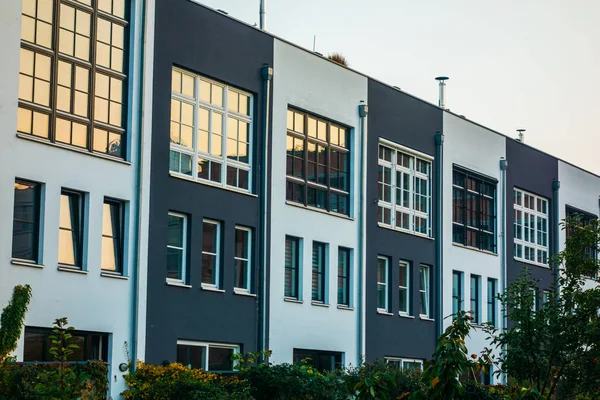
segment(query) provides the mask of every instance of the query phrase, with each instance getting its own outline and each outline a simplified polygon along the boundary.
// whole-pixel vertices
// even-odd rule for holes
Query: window
[[[537,288],[533,287],[532,289],[531,287],[531,294],[532,300],[531,311],[536,312],[538,308],[538,292]]]
[[[321,303],[325,303],[326,267],[326,244],[318,242],[313,242],[312,257],[312,300]]]
[[[589,225],[592,221],[596,221],[598,218],[597,216],[586,212],[575,209],[567,205],[566,210],[566,215],[568,219],[575,220],[576,224],[580,226],[585,227]],[[584,250],[586,256],[595,260],[598,258],[598,253],[595,247],[589,247]],[[588,278],[593,279],[598,279],[598,275],[599,271],[598,271],[588,276]],[[568,239],[572,233],[568,229],[566,233]]]
[[[177,340],[177,362],[182,364],[190,368],[199,368],[213,372],[233,372],[235,364],[231,356],[240,352],[240,346],[236,345],[197,342],[182,340]]]
[[[399,310],[400,314],[410,315],[410,264],[405,261],[399,261],[399,299],[400,297]]]
[[[424,159],[425,155],[418,157],[410,153],[408,149],[397,145],[393,146],[379,143],[378,190],[378,220],[380,224],[392,227],[399,230],[406,231],[422,235],[431,236],[431,187],[430,183],[431,175],[431,158]]]
[[[235,254],[234,259],[235,265],[234,276],[235,288],[249,292],[251,283],[251,256],[252,230],[249,228],[236,226],[235,231]]]
[[[287,118],[287,164],[286,171],[287,179],[286,200],[336,213],[350,215],[350,136],[349,129],[340,125],[294,109],[288,109]]]
[[[123,226],[124,210],[123,203],[115,200],[105,198],[103,206],[102,244],[101,268],[104,271],[121,274],[123,271]]]
[[[549,214],[548,200],[523,191],[515,188],[514,192],[514,236],[515,240],[514,247],[514,257],[520,260],[542,265],[548,265],[549,243],[548,234],[548,212]]]
[[[452,276],[452,311],[453,315],[455,315],[462,310],[463,294],[463,272],[453,271]]]
[[[338,352],[314,350],[300,349],[293,349],[293,360],[294,364],[301,365],[303,360],[307,360],[309,365],[320,371],[334,371],[343,367],[343,353]]]
[[[177,68],[172,69],[172,88],[170,120],[170,171],[200,181],[249,192],[251,188],[251,172],[253,99],[250,94]]]
[[[90,360],[99,360],[108,361],[108,334],[104,333],[76,331],[71,331],[72,338],[67,341],[67,344],[77,344],[79,347],[68,357],[68,361],[75,362],[84,362]],[[25,327],[23,362],[55,362],[54,357],[50,352],[51,347],[54,346],[51,338],[54,334],[51,328]]]
[[[216,288],[219,287],[220,279],[220,266],[221,261],[220,257],[221,235],[221,225],[219,222],[205,219],[203,222],[202,250],[202,285]]]
[[[82,238],[83,230],[83,195],[80,193],[62,189],[60,199],[60,209],[58,247],[58,263],[64,265],[81,268],[82,264],[83,242]]]
[[[285,267],[284,290],[284,296],[289,298],[300,299],[299,292],[299,273],[300,239],[295,237],[286,236],[285,241]]]
[[[497,285],[497,281],[494,279],[488,279],[487,282],[487,321],[489,324],[496,325],[496,307]]]
[[[551,298],[551,292],[547,290],[543,290],[542,297],[542,306],[544,306],[548,303],[550,302]]]
[[[119,158],[125,158],[127,79],[127,49],[128,27],[126,3],[122,0],[93,2],[89,1],[23,0],[20,60],[19,89],[18,132],[59,143]]]
[[[385,357],[385,361],[389,364],[396,368],[401,369],[414,370],[423,371],[423,360],[417,359],[411,359],[395,357]]]
[[[349,249],[340,247],[338,250],[338,299],[337,301],[338,305],[342,305],[348,307],[350,306],[350,293],[351,271],[350,264],[351,266],[351,250]]]
[[[167,240],[167,280],[186,284],[187,274],[187,224],[188,220],[187,216],[179,213],[169,212],[168,217]]]
[[[389,308],[389,297],[387,284],[388,280],[389,270],[389,258],[381,256],[379,256],[377,262],[377,307],[379,311],[388,312]]]
[[[495,238],[496,226],[495,204],[496,194],[496,180],[480,176],[454,166],[453,175],[453,242],[485,251],[496,252],[496,242]]]
[[[476,275],[470,275],[470,308],[473,313],[472,315],[473,319],[472,323],[479,324],[481,320],[480,317],[480,285],[481,277]]]
[[[39,229],[40,221],[40,204],[41,200],[40,191],[40,184],[33,182],[17,179],[14,184],[13,234],[12,237],[12,258],[34,263],[38,263],[39,259],[38,255],[40,235]]]
[[[420,268],[420,315],[429,318],[430,316],[430,266],[421,265]]]

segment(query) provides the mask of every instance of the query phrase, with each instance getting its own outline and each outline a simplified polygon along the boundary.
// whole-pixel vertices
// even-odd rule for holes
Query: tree
[[[600,226],[596,220],[584,226],[579,219],[568,219],[561,224],[563,230],[567,231],[565,250],[556,255],[551,261],[557,275],[558,287],[553,290],[548,300],[535,310],[534,306],[536,299],[534,288],[536,283],[527,269],[521,277],[509,286],[499,298],[514,325],[502,333],[489,325],[485,328],[491,335],[493,346],[508,350],[496,359],[500,373],[505,373],[512,379],[537,389],[545,399],[562,398],[574,398],[579,395],[597,396],[600,390],[600,287],[584,288],[585,277],[597,275],[600,265],[597,257],[600,240]]]
[[[4,361],[13,350],[17,347],[17,343],[21,333],[25,316],[31,297],[31,287],[28,285],[23,286],[19,285],[14,288],[12,297],[9,303],[3,310],[0,319],[0,362]]]

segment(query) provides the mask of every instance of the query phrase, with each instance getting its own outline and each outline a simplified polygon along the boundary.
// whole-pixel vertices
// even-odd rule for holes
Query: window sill
[[[171,171],[169,171],[169,175],[172,177],[199,184],[208,186],[244,195],[256,198],[259,196],[248,191],[236,190],[235,188],[223,186],[219,184],[208,181],[194,179],[194,178],[187,175]]]
[[[408,314],[402,313],[399,312],[399,316],[403,318],[411,319],[415,319],[415,317]]]
[[[352,311],[354,311],[354,308],[352,307],[341,305],[337,305],[337,308],[341,310]]]
[[[123,280],[128,280],[129,278],[129,277],[117,274],[106,272],[101,272],[100,276],[104,277]]]
[[[543,268],[548,269],[550,269],[550,266],[547,264],[542,264],[528,260],[516,257],[514,257],[514,259],[515,261],[530,265],[532,265]]]
[[[88,273],[88,271],[72,267],[64,266],[58,266],[57,269],[58,270],[60,271],[87,275]]]
[[[383,223],[378,222],[378,226],[383,229],[391,230],[392,231],[410,235],[413,236],[433,241],[435,240],[434,238],[426,235],[407,230],[395,228],[389,225],[381,224]]]
[[[393,314],[388,312],[388,311],[380,309],[377,309],[377,313],[381,315],[392,316],[393,316]]]
[[[91,156],[127,165],[132,165],[132,163],[119,158],[106,155],[99,153],[91,152],[85,149],[81,149],[76,147],[58,143],[53,143],[43,138],[39,138],[35,136],[27,134],[17,133],[16,136],[23,139],[43,144],[50,146],[67,150]]]
[[[42,264],[38,264],[30,262],[18,260],[19,259],[11,259],[11,264],[15,265],[22,266],[30,267],[40,269],[44,268],[44,265]]]
[[[167,278],[166,283],[167,285],[176,287],[187,288],[192,288],[192,286],[190,285],[184,284],[184,283],[179,281],[175,281],[169,280]]]
[[[203,284],[201,284],[201,289],[207,291],[222,293],[225,293],[225,290],[220,289],[215,286]]]
[[[315,301],[311,301],[311,305],[320,307],[329,308],[329,304],[323,303],[324,302]]]
[[[429,316],[420,315],[419,318],[424,321],[426,321],[435,322],[435,320],[431,318],[427,317]]]
[[[495,256],[496,256],[497,258],[498,254],[490,251],[484,250],[479,249],[474,247],[468,246],[463,245],[459,243],[453,242],[453,246],[464,249],[474,251],[485,254]]]
[[[286,302],[299,304],[303,304],[303,302],[304,301],[293,298],[288,297],[284,297],[283,300]]]
[[[292,201],[286,200],[286,204],[295,207],[306,210],[318,212],[322,214],[340,218],[345,219],[350,221],[354,221],[355,219],[346,215],[327,211],[316,207],[308,206],[298,203]]]
[[[250,291],[244,290],[242,290],[234,288],[234,294],[237,295],[245,296],[250,297],[257,297],[257,295],[249,292]]]

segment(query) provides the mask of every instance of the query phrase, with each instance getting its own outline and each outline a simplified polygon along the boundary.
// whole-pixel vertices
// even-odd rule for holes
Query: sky
[[[267,31],[312,51],[313,39],[316,34],[316,51],[325,54],[339,51],[347,58],[350,67],[425,100],[438,104],[438,87],[434,77],[442,75],[451,77],[447,84],[447,109],[506,135],[516,137],[518,128],[526,129],[525,143],[600,175],[600,123],[596,121],[600,115],[600,25],[597,21],[600,10],[600,0],[284,0],[267,0]],[[259,22],[259,0],[195,0],[214,8],[224,10],[234,17],[251,24]]]

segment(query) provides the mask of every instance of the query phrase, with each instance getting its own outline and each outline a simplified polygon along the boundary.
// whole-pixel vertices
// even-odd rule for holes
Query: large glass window
[[[379,256],[377,260],[377,307],[379,311],[389,312],[389,294],[388,290],[389,268],[389,262],[390,264],[389,257]]]
[[[481,277],[477,275],[470,275],[470,307],[472,312],[473,322],[475,324],[479,324],[481,320],[480,317],[480,285]]]
[[[403,261],[399,261],[399,297],[400,301],[399,306],[399,314],[410,315],[410,263]]]
[[[221,225],[219,222],[205,219],[203,222],[202,253],[202,285],[218,288],[220,284],[220,273],[221,259],[220,255],[221,243]]]
[[[548,265],[549,243],[549,226],[548,222],[549,208],[549,203],[547,199],[525,192],[519,189],[513,191],[514,197],[514,257],[520,260],[545,266]]]
[[[85,362],[89,360],[97,360],[108,361],[108,343],[109,335],[106,333],[71,331],[72,338],[67,340],[67,344],[74,344],[78,345],[78,349],[68,356],[67,361],[74,362]],[[55,362],[54,355],[50,353],[51,348],[55,346],[52,342],[53,330],[49,328],[25,327],[24,339],[23,362]]]
[[[327,269],[326,250],[327,246],[325,243],[313,242],[312,257],[312,300],[321,303],[325,303],[325,296],[326,274]]]
[[[425,265],[421,265],[420,268],[420,315],[429,318],[430,316],[430,307],[431,293],[430,288],[431,284],[430,267]]]
[[[495,238],[496,228],[496,203],[496,181],[489,178],[485,178],[454,166],[453,175],[453,242],[485,251],[496,252],[496,242]]]
[[[122,202],[105,198],[103,206],[102,244],[102,248],[101,267],[103,271],[121,274],[123,271],[123,234],[124,206]]]
[[[462,305],[463,299],[463,273],[458,271],[453,271],[452,274],[452,314],[455,315],[462,310],[463,304]]]
[[[60,198],[60,210],[58,246],[58,260],[59,264],[78,268],[82,267],[83,242],[82,237],[83,229],[83,195],[80,193],[63,189]]]
[[[286,200],[340,214],[350,215],[350,134],[349,129],[324,119],[293,109],[288,109],[287,118],[287,162],[286,171],[287,179]]]
[[[489,278],[487,282],[487,322],[492,325],[496,325],[496,308],[497,284],[497,280]]]
[[[572,220],[574,224],[580,226],[584,227],[589,225],[592,221],[596,221],[598,218],[596,215],[573,208],[574,207],[566,206],[566,214],[567,218]],[[584,250],[586,256],[591,258],[595,260],[598,258],[598,252],[596,247],[590,246]],[[589,275],[588,278],[597,280],[599,276],[600,271],[596,271],[596,272]],[[572,234],[571,230],[574,227],[570,226],[566,233],[568,239]]]
[[[299,292],[299,277],[300,243],[300,239],[295,237],[286,236],[285,241],[285,266],[284,289],[284,296],[289,298],[300,299]]]
[[[177,340],[177,362],[182,364],[190,368],[199,368],[213,372],[233,372],[235,364],[232,359],[233,355],[240,352],[240,346],[234,345],[215,343],[207,343],[182,340]]]
[[[236,226],[235,231],[235,253],[234,260],[235,264],[234,275],[234,283],[236,289],[241,289],[248,292],[250,291],[251,277],[251,258],[252,254],[251,250],[252,242],[252,230],[246,227]]]
[[[380,224],[401,230],[431,237],[431,159],[424,156],[415,156],[403,147],[396,147],[386,144],[379,143],[378,187],[378,220]]]
[[[12,238],[12,258],[35,263],[39,263],[38,252],[39,248],[40,204],[40,184],[33,182],[17,179],[14,185],[13,233]]]
[[[120,0],[108,1],[22,0],[18,125],[18,132],[59,143],[119,158],[125,158],[126,126],[128,17],[127,2]]]
[[[338,281],[337,285],[338,293],[338,299],[337,301],[338,305],[349,307],[350,305],[351,270],[351,250],[349,249],[340,247],[338,250]]]
[[[170,119],[170,171],[200,181],[251,192],[251,171],[253,98],[250,94],[177,68],[172,69],[172,89]]]
[[[409,359],[397,357],[385,357],[385,362],[398,369],[414,370],[423,371],[423,360],[419,359]]]
[[[320,371],[335,371],[343,367],[343,354],[345,353],[327,351],[303,349],[293,349],[293,360],[294,364],[301,365],[307,361],[310,366]]]
[[[169,212],[168,216],[167,239],[167,281],[177,282],[185,284],[187,277],[187,223],[188,219],[186,215],[173,212]]]

